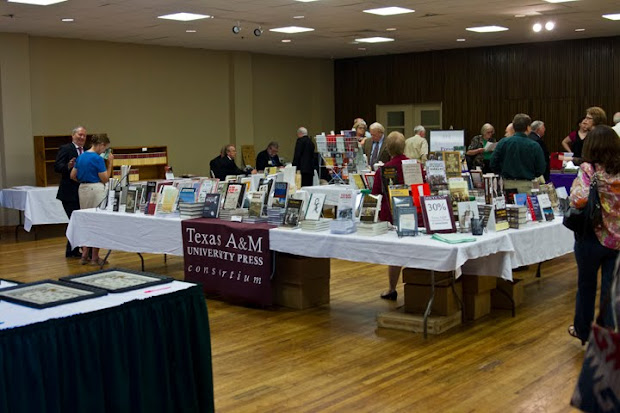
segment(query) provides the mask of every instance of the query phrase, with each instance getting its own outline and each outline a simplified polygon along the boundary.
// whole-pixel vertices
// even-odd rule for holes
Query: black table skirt
[[[0,331],[0,412],[14,413],[73,412],[101,413],[114,412],[214,412],[214,404],[210,339],[207,310],[201,287],[195,286],[184,290],[143,300],[135,300],[113,308],[39,323],[23,327]]]

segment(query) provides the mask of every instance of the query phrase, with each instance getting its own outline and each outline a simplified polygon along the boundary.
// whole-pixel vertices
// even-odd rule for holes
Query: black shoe
[[[586,342],[586,340],[581,339],[578,334],[574,326],[575,325],[569,325],[568,330],[569,335],[570,335],[573,337],[577,338],[581,341],[581,345],[584,346],[585,346]]]
[[[397,300],[397,296],[398,294],[396,290],[393,291],[380,294],[380,298],[387,300],[395,301]]]

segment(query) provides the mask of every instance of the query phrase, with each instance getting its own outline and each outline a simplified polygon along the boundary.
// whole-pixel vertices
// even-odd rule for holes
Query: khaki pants
[[[528,180],[513,180],[505,179],[503,185],[504,183],[504,191],[507,189],[517,189],[518,193],[522,193],[531,194],[532,186],[532,182]]]

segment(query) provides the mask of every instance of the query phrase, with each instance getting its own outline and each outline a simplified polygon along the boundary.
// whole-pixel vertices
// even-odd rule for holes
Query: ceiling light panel
[[[269,31],[283,33],[291,34],[298,33],[313,31],[316,29],[312,28],[294,26],[286,26],[288,27],[284,27],[269,29]]]
[[[485,33],[498,32],[505,31],[509,30],[509,29],[505,27],[492,25],[493,26],[486,26],[472,27],[466,28],[466,30],[481,33]]]
[[[163,19],[173,20],[180,21],[191,21],[208,18],[213,17],[209,15],[197,14],[184,12],[180,12],[166,15],[158,16],[158,18]]]
[[[549,3],[559,3],[572,2],[579,1],[577,0],[543,0]]]
[[[365,43],[372,43],[391,42],[395,40],[391,38],[381,37],[369,37],[367,38],[361,38],[355,39],[356,42]]]
[[[616,13],[614,14],[608,14],[602,15],[602,17],[611,20],[620,20],[620,13]]]
[[[363,12],[383,16],[387,16],[411,13],[415,12],[415,10],[399,7],[382,7],[384,8],[379,8],[363,10]]]
[[[41,5],[45,6],[64,2],[67,0],[8,0],[8,2],[35,5]]]

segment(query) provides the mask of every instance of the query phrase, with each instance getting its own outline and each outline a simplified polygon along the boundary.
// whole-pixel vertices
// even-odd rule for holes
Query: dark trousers
[[[601,288],[599,313],[603,316],[603,326],[613,326],[613,320],[612,316],[614,297],[609,297],[613,276],[615,261],[619,251],[604,247],[599,241],[594,232],[590,232],[582,237],[576,238],[574,251],[578,267],[578,283],[574,321],[574,327],[580,339],[587,340],[591,329],[591,325],[594,319],[594,312],[597,284],[597,272],[601,267]]]
[[[79,201],[62,201],[63,207],[69,219],[70,219],[73,211],[80,209]],[[75,254],[79,253],[79,247],[73,248],[72,247],[69,241],[67,241],[66,248],[66,257],[70,257]]]
[[[313,182],[314,172],[308,173],[303,173],[302,171],[301,176],[301,183],[302,187],[308,186],[312,186],[313,184]]]

